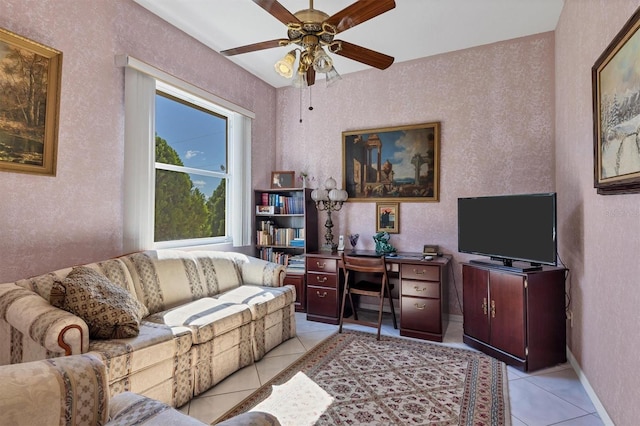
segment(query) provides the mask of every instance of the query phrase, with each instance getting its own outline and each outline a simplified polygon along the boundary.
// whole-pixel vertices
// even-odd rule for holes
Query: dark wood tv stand
[[[566,362],[565,268],[545,267],[532,271],[515,271],[502,269],[476,263],[463,264],[464,326],[463,342],[523,371],[531,371]]]

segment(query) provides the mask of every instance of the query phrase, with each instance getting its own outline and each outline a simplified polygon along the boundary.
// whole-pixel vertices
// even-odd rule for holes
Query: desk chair
[[[352,296],[353,294],[377,297],[379,298],[379,306],[377,328],[377,340],[380,340],[381,324],[382,320],[383,304],[385,296],[389,298],[394,328],[398,329],[393,302],[391,298],[390,286],[387,273],[386,262],[384,256],[376,257],[365,257],[343,255],[342,260],[345,280],[339,324],[339,334],[342,330],[343,322],[352,323],[374,327],[374,323],[358,320],[357,311]],[[352,272],[365,273],[380,280],[375,282],[368,280],[364,280],[353,283],[351,278]],[[353,311],[354,319],[345,319],[344,314],[347,294]]]

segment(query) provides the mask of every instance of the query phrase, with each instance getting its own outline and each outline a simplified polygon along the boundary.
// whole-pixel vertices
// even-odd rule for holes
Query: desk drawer
[[[337,274],[319,273],[307,273],[307,285],[312,285],[326,287],[330,288],[337,289]]]
[[[432,298],[440,298],[440,282],[421,281],[415,280],[411,280],[403,279],[401,283],[403,296],[410,296]]]
[[[435,265],[401,264],[401,277],[403,280],[408,279],[424,280],[433,281],[440,281],[440,267]]]
[[[309,285],[307,288],[307,314],[338,318],[339,314],[338,308],[339,306],[337,289],[313,286]]]
[[[331,273],[336,273],[338,270],[338,259],[329,259],[318,257],[306,257],[306,270],[309,271]]]
[[[439,299],[428,299],[403,296],[401,299],[401,329],[408,329],[437,334],[442,333],[441,326],[441,312]]]

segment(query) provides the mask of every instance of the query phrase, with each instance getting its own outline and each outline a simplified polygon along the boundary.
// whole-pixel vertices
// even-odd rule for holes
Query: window
[[[235,246],[249,245],[251,232],[250,157],[251,113],[132,58],[125,57],[125,176],[124,251],[135,251],[153,248],[180,247],[210,244],[231,243]]]
[[[201,101],[199,106],[159,90],[155,97],[155,207],[154,242],[158,242],[204,238],[226,238],[228,234],[226,227],[226,182],[229,177],[227,159],[228,121],[226,116],[212,111],[213,107]]]

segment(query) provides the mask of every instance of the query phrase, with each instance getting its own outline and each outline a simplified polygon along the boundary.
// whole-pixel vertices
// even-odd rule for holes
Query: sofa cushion
[[[253,321],[264,317],[268,314],[281,309],[286,306],[291,304],[295,298],[295,292],[294,288],[290,286],[280,287],[266,287],[250,285],[243,285],[218,296],[218,300],[225,302],[248,305],[251,311]]]
[[[52,299],[52,303],[60,303],[59,307],[68,311],[82,318],[88,324],[90,337],[97,339],[127,338],[138,335],[140,322],[142,318],[148,314],[146,307],[136,300],[134,296],[126,290],[114,284],[104,275],[88,267],[82,266],[74,268],[62,281],[55,282],[52,289],[53,294],[61,293],[65,296]]]
[[[250,308],[246,305],[222,301],[212,298],[203,298],[175,308],[149,316],[147,320],[167,325],[171,327],[183,326],[191,329],[194,344],[204,343],[214,338],[251,322],[252,316]]]
[[[184,327],[172,327],[148,321],[145,319],[141,322],[139,335],[133,338],[104,340],[90,340],[89,350],[96,352],[103,357],[105,363],[108,367],[109,382],[111,383],[154,365],[162,362],[168,359],[175,360],[180,356],[187,353],[191,349],[192,341],[190,330]]]

